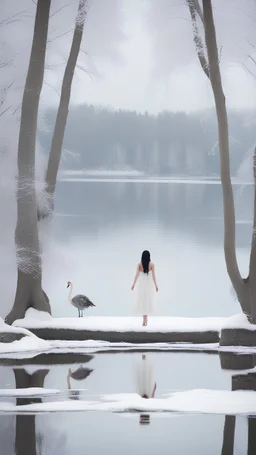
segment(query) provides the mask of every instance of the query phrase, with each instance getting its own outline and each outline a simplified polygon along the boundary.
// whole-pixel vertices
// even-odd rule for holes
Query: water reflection
[[[248,370],[254,368],[255,365],[256,367],[256,355],[254,354],[245,354],[235,353],[225,352],[221,352],[219,353],[221,368],[224,370]]]
[[[236,435],[236,422],[237,418],[236,416],[226,415],[225,418],[222,449],[221,455],[233,455],[234,451]],[[240,453],[247,453],[247,455],[255,455],[256,451],[256,419],[253,417],[247,417],[247,451],[245,446],[244,451]]]
[[[136,391],[141,397],[145,399],[154,398],[156,390],[157,385],[155,380],[155,376],[153,366],[149,359],[147,355],[143,354],[140,363],[137,363],[135,368],[136,376]],[[140,424],[150,424],[150,415],[144,413],[140,415]]]
[[[233,455],[234,447],[235,429],[235,425],[236,417],[227,415],[226,417],[225,415],[225,421],[224,425],[223,438],[222,450],[221,454],[224,455]]]
[[[36,415],[17,415],[16,420],[15,443],[16,455],[37,455],[37,437],[39,445],[40,445],[41,436],[38,434],[36,439],[36,427],[35,423]],[[50,372],[48,369],[37,370],[31,375],[26,372],[25,369],[14,369],[15,380],[17,389],[21,388],[38,387],[44,387],[45,376]],[[42,402],[42,398],[16,398],[16,405],[23,405]]]
[[[79,400],[80,395],[80,391],[78,390],[72,389],[71,384],[71,378],[77,381],[80,381],[86,379],[93,371],[93,369],[86,368],[81,365],[78,369],[73,372],[72,371],[70,367],[68,370],[67,381],[69,393],[68,397],[71,399],[75,400]]]
[[[60,413],[41,415],[15,415],[15,426],[3,430],[3,420],[8,421],[9,416],[0,416],[0,447],[6,443],[7,433],[16,455],[48,455],[52,452],[47,444],[56,445],[55,455],[81,453],[81,446],[85,452],[89,447],[92,453],[108,453],[117,454],[142,453],[142,447],[145,442],[145,431],[148,444],[144,451],[150,455],[157,452],[165,454],[170,453],[197,455],[199,453],[230,455],[245,453],[251,455],[256,453],[256,420],[250,416],[196,415],[173,415],[173,417],[146,412],[137,413],[134,418],[122,418],[116,414],[108,413]],[[15,380],[16,388],[40,387],[57,388],[63,391],[54,401],[67,397],[67,382],[69,399],[88,399],[83,386],[89,384],[89,395],[97,396],[115,393],[130,393],[136,391],[145,401],[157,397],[163,397],[172,390],[184,390],[200,388],[225,390],[256,390],[256,372],[252,371],[244,372],[240,371],[245,366],[251,370],[255,365],[255,356],[225,353],[209,355],[200,353],[157,352],[143,353],[105,353],[94,355],[93,369],[88,367],[81,359],[77,364],[65,363],[65,358],[58,356],[59,364],[49,366],[53,359],[48,357],[47,365],[40,365],[39,358],[25,360],[26,364],[25,368],[7,366],[0,369],[0,376],[3,376],[3,370],[9,370]],[[40,398],[25,398],[17,398],[17,405],[41,402]],[[98,437],[99,427],[104,427],[109,438],[101,442]],[[118,442],[117,433],[124,444],[118,453],[117,449]],[[80,394],[74,388],[77,384],[81,384]],[[4,455],[13,455],[13,451],[2,451]],[[52,398],[46,397],[42,401],[51,402]],[[220,368],[220,359],[222,367],[226,367],[225,371]],[[79,430],[86,427],[86,433]],[[31,361],[35,366],[26,365]],[[229,374],[227,366],[232,367]],[[236,449],[238,441],[240,452]],[[46,357],[40,357],[45,363]],[[241,426],[244,431],[241,437]],[[210,431],[211,441],[208,437]],[[204,447],[202,452],[200,445]],[[187,438],[183,437],[186,432]],[[13,388],[12,382],[9,386]]]

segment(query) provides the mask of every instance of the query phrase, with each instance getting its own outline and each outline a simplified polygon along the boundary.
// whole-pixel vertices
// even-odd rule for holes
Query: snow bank
[[[18,341],[14,341],[10,343],[0,343],[0,354],[11,353],[33,352],[37,352],[48,351],[51,347],[50,343],[37,337],[33,336],[33,337],[29,335],[24,337],[20,340]]]
[[[27,311],[24,319],[16,320],[13,325],[17,327],[24,327],[30,329],[46,328],[59,329],[65,329],[89,331],[116,332],[158,332],[162,333],[175,332],[198,332],[215,331],[219,332],[225,322],[226,318],[219,317],[195,318],[169,317],[150,317],[149,322],[147,327],[142,327],[141,322],[141,318],[137,317],[100,317],[68,318],[53,318],[47,313],[41,312],[31,308]]]
[[[222,327],[222,329],[244,329],[254,331],[256,331],[256,325],[249,323],[249,322],[245,314],[243,313],[241,313],[228,318],[227,317]]]
[[[117,412],[129,412],[133,411],[142,412],[183,412],[238,415],[256,415],[256,393],[249,391],[224,391],[199,389],[182,392],[177,392],[172,394],[167,398],[143,399],[137,394],[112,395],[103,397],[101,401],[68,401],[37,403],[26,405],[22,405],[16,406],[10,403],[0,403],[0,411],[14,413],[27,413],[67,411],[94,411]]]
[[[139,343],[113,342],[89,340],[81,341],[75,341],[56,340],[50,341],[51,345],[51,353],[86,353],[90,354],[114,350],[116,351],[129,352],[140,350],[141,351],[147,351],[158,350],[159,352],[170,351],[189,351],[194,352],[199,351],[224,352],[240,354],[247,354],[256,353],[256,346],[251,347],[243,346],[220,346],[219,343],[208,343],[204,344],[186,343],[182,342],[178,343]]]
[[[6,353],[22,352],[24,351],[28,352],[35,351],[44,351],[50,349],[50,344],[46,341],[39,338],[33,334],[27,329],[18,327],[10,326],[5,323],[1,317],[0,319],[0,333],[9,333],[22,334],[25,336],[19,340],[8,343],[4,343],[0,342],[0,355]]]

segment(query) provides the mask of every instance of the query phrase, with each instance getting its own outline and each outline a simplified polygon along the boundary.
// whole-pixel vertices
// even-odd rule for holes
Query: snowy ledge
[[[251,347],[256,346],[256,325],[249,323],[245,314],[241,313],[228,318],[227,318],[222,327],[220,341],[220,346],[246,346]]]
[[[149,322],[147,327],[142,327],[141,322],[141,318],[135,317],[95,317],[73,318],[52,318],[49,314],[35,310],[31,308],[27,311],[24,319],[16,320],[13,325],[17,327],[21,327],[26,328],[41,338],[49,340],[102,340],[110,342],[151,343],[172,342],[209,343],[215,343],[219,341],[219,333],[226,319],[218,317],[208,318],[189,318],[167,317],[150,317]]]
[[[11,403],[4,402],[0,402],[0,412],[4,413],[21,414],[27,414],[70,411],[94,411],[117,412],[145,412],[149,413],[154,412],[181,412],[202,413],[232,415],[256,415],[256,393],[249,391],[233,391],[198,389],[173,393],[166,398],[144,399],[136,394],[111,395],[102,397],[100,401],[61,401],[37,403],[25,405],[15,405]]]
[[[50,348],[50,344],[46,341],[39,338],[28,330],[24,328],[11,326],[7,325],[0,317],[0,355],[3,354],[17,352],[40,352],[48,350]]]

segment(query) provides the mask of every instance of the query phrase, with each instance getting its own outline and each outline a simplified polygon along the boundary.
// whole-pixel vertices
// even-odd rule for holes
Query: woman
[[[136,377],[136,391],[142,398],[146,399],[155,398],[155,394],[157,385],[155,379],[154,371],[153,366],[149,361],[145,353],[142,357],[142,362],[136,365],[136,371],[135,369]],[[140,414],[140,424],[150,424],[150,416],[147,414]]]
[[[137,282],[136,292],[135,307],[136,312],[143,316],[142,326],[147,326],[148,319],[148,315],[152,313],[154,309],[155,291],[158,292],[158,287],[156,281],[155,271],[155,267],[150,258],[150,252],[146,250],[142,253],[141,261],[137,267],[136,273],[133,284],[131,288],[133,291]]]

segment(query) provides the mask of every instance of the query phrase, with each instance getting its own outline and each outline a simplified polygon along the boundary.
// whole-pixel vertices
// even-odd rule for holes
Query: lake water
[[[234,417],[215,415],[172,413],[150,413],[149,423],[142,425],[140,421],[140,413],[66,412],[60,413],[29,415],[0,415],[0,437],[1,453],[8,455],[17,454],[36,455],[64,455],[91,453],[123,454],[127,455],[131,453],[164,454],[174,453],[181,455],[189,454],[194,455],[207,453],[229,455],[233,453],[237,455],[247,453],[248,444],[250,449],[249,453],[253,453],[256,447],[255,435],[248,438],[248,424],[254,428],[255,419],[249,419],[245,416],[237,416],[234,436]],[[61,389],[61,395],[57,399],[98,400],[102,395],[116,393],[137,393],[136,368],[143,362],[142,353],[113,353],[105,352],[92,355],[83,362],[67,364],[63,355],[64,364],[56,365],[54,358],[50,356],[48,364],[41,364],[36,359],[33,365],[24,364],[0,367],[0,388],[12,388],[25,386],[18,378],[41,372],[44,378],[44,382],[32,385]],[[160,398],[172,392],[194,388],[201,388],[231,390],[234,371],[222,370],[219,356],[215,354],[171,352],[148,352],[145,357],[151,363],[154,379],[157,385],[155,397]],[[85,379],[77,380],[75,373],[81,368],[90,368],[90,373]],[[46,397],[43,401],[54,401],[57,397]],[[28,400],[17,400],[17,404],[26,404]],[[0,400],[15,402],[14,398]],[[230,450],[234,442],[234,453]],[[74,380],[68,373],[74,374]]]
[[[53,229],[54,241],[49,242],[45,255],[44,283],[52,302],[53,314],[57,316],[75,316],[77,311],[68,304],[65,284],[69,279],[74,285],[74,292],[87,294],[97,306],[87,314],[94,315],[131,315],[132,297],[130,288],[142,250],[149,249],[156,266],[156,272],[160,290],[158,296],[157,315],[192,316],[227,316],[239,312],[239,307],[232,297],[230,282],[227,276],[223,251],[223,219],[221,186],[219,181],[196,181],[136,180],[95,179],[72,178],[58,182],[56,197],[56,215]],[[237,214],[237,236],[238,258],[242,273],[247,277],[249,247],[251,236],[252,187],[248,186],[234,185]]]
[[[221,187],[218,181],[152,181],[72,178],[58,182],[56,197],[56,214],[50,236],[48,231],[42,231],[45,237],[43,285],[50,297],[54,316],[76,316],[77,312],[67,301],[66,281],[71,280],[74,285],[74,293],[86,293],[97,306],[86,314],[116,316],[131,315],[132,295],[130,288],[142,250],[149,249],[156,266],[157,280],[160,288],[156,314],[172,316],[228,316],[240,311],[239,306],[232,296],[225,266],[223,251],[223,220]],[[109,413],[91,412],[71,413],[67,412],[28,416],[0,415],[0,444],[3,455],[96,454],[173,454],[184,455],[208,454],[239,455],[256,453],[255,420],[246,416],[194,415],[159,413],[150,415],[150,423],[141,425],[139,413]],[[60,399],[98,400],[101,395],[116,393],[136,393],[135,369],[142,360],[142,353],[110,353],[95,353],[87,362],[69,363],[65,358],[61,364],[56,364],[54,358],[45,365],[36,360],[30,364],[20,360],[19,365],[0,366],[0,388],[20,387],[15,381],[15,371],[28,376],[39,370],[45,375],[44,387],[61,389]],[[234,371],[222,370],[218,354],[174,352],[152,352],[147,354],[152,362],[157,387],[156,398],[177,390],[206,389],[231,390]],[[242,274],[247,275],[251,227],[252,190],[250,186],[234,185],[237,216],[237,252]],[[15,286],[15,257],[1,255],[7,258],[2,272],[6,278],[5,301],[11,301]],[[80,367],[92,370],[86,379],[76,380],[71,377]],[[42,398],[49,401],[55,398]]]

